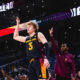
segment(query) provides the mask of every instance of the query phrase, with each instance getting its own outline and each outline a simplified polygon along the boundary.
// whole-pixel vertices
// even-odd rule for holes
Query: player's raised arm
[[[49,31],[51,41],[54,54],[55,53],[59,52],[58,51],[58,46],[55,41],[53,33],[54,31],[53,26]]]
[[[16,19],[17,27],[16,25],[15,29],[13,36],[13,39],[18,41],[21,42],[25,42],[26,38],[27,37],[21,36],[19,34],[19,28],[20,20],[18,16]]]

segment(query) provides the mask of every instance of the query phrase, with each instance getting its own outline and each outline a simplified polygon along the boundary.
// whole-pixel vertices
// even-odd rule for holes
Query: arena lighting
[[[29,13],[30,13],[30,10],[26,11]]]
[[[41,2],[43,3],[45,1],[42,0]]]
[[[27,8],[29,8],[28,4],[26,7]]]
[[[70,30],[72,27],[69,27]]]
[[[42,5],[41,7],[43,8],[46,7]]]
[[[0,37],[14,33],[14,32],[16,25],[11,27],[10,27],[0,30]],[[21,23],[23,24],[20,24],[19,31],[21,31],[26,30],[26,26],[25,23]],[[35,22],[36,23],[38,21],[34,20],[29,20]]]
[[[66,19],[71,18],[71,12],[58,12],[60,13],[56,13],[49,16],[47,16],[44,18],[43,18],[42,22],[50,21],[50,20],[54,21],[58,21]]]
[[[13,7],[14,1],[12,1],[10,2],[5,4],[3,3],[0,7],[0,12],[6,11],[12,9]]]
[[[33,6],[35,6],[34,2],[32,5]]]
[[[66,11],[53,14],[49,16],[44,17],[41,22],[56,21],[58,21],[70,18],[78,16],[80,16],[80,5],[79,7],[70,9],[68,12]]]
[[[77,30],[80,31],[80,29]]]
[[[56,13],[49,16],[47,16],[42,19],[37,21],[37,23],[41,24],[43,22],[47,22],[51,20],[54,21],[58,21],[66,19],[73,17],[79,16],[80,14],[80,5],[79,7],[71,9],[70,10],[69,12],[64,11],[66,12],[64,12]],[[12,26],[14,27],[10,27],[5,29],[0,30],[0,37],[10,34],[12,34],[14,31],[15,26]],[[25,30],[25,28],[24,30],[21,26],[20,29],[19,28],[20,31]],[[21,24],[22,27],[23,24]],[[77,14],[76,12],[77,10]]]
[[[17,10],[20,11],[20,9]]]
[[[63,33],[66,35],[67,35],[67,32]]]

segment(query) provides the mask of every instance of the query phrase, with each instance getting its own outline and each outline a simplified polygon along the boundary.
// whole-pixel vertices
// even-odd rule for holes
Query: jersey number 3
[[[27,44],[29,45],[29,50],[30,52],[33,48],[32,42],[31,42]]]

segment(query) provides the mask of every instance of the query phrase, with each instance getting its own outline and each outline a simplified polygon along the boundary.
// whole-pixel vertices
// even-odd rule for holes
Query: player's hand
[[[49,32],[50,36],[53,36],[53,26],[50,30],[49,28]]]
[[[49,63],[48,59],[44,59],[44,63],[46,68],[48,69],[50,67],[50,63]]]
[[[20,22],[20,21],[19,17],[16,17],[16,23],[19,24]]]

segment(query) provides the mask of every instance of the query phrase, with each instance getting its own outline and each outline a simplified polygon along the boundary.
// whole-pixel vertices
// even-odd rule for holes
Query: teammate
[[[52,27],[49,31],[51,39],[53,50],[55,54],[56,52],[56,64],[54,70],[55,75],[56,73],[56,79],[55,80],[75,80],[76,76],[75,65],[73,56],[68,52],[68,48],[69,49],[66,43],[64,43],[61,45],[61,49],[59,52],[57,44],[56,45],[55,40],[53,34],[53,29]],[[72,73],[72,77],[71,75]],[[71,79],[71,78],[72,78],[73,79]]]
[[[37,79],[41,80],[45,80],[49,77],[48,76],[46,68],[47,67],[49,66],[49,63],[47,59],[46,58],[45,56],[44,59],[45,57],[44,62],[48,64],[41,63],[40,59],[42,56],[40,52],[39,43],[40,41],[42,43],[44,47],[45,54],[47,57],[47,55],[49,51],[49,50],[46,38],[45,37],[41,32],[38,32],[39,26],[38,28],[38,24],[31,21],[27,22],[26,24],[27,32],[29,36],[25,37],[26,36],[20,36],[19,33],[18,28],[19,30],[20,19],[17,17],[16,19],[17,25],[14,32],[13,38],[18,41],[25,43],[26,43],[26,47],[27,55],[29,62],[29,80],[39,80]]]

